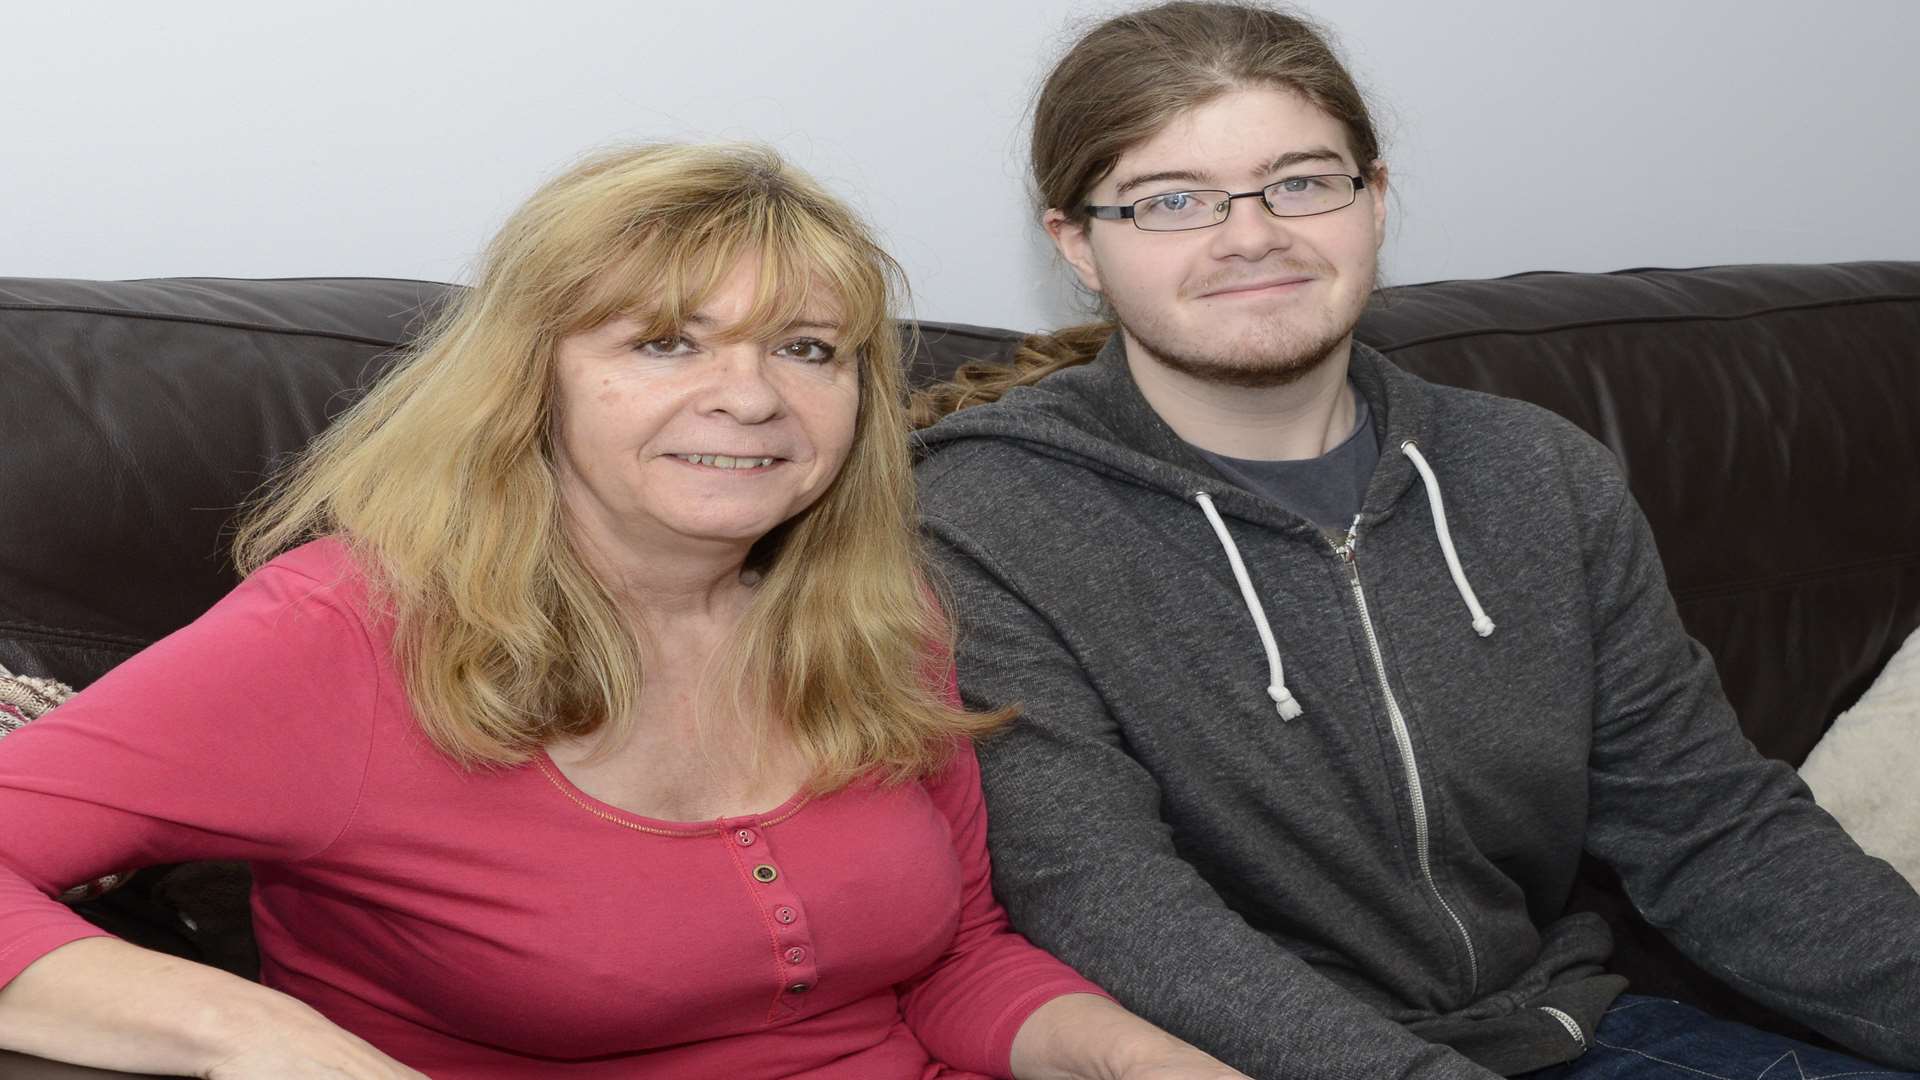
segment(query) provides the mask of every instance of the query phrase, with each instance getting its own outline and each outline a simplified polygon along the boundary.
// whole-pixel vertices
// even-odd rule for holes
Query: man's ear
[[[1103,293],[1096,264],[1092,254],[1087,221],[1075,222],[1059,209],[1048,209],[1043,216],[1043,225],[1062,257],[1074,271],[1085,288],[1096,293]]]
[[[1367,186],[1372,195],[1372,208],[1374,225],[1376,233],[1376,250],[1384,243],[1388,213],[1387,200],[1389,189],[1388,167],[1382,160],[1376,159],[1370,164],[1367,179]]]

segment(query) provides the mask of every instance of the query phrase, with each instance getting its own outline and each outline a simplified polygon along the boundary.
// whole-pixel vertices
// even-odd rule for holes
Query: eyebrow
[[[1164,181],[1176,181],[1197,183],[1204,182],[1204,178],[1189,170],[1164,170],[1133,177],[1118,185],[1115,194],[1116,198],[1122,197],[1129,191],[1146,184]]]
[[[1299,164],[1311,162],[1327,162],[1339,165],[1343,171],[1346,167],[1344,157],[1334,149],[1325,147],[1317,147],[1304,150],[1290,151],[1281,155],[1268,165],[1264,172],[1269,173],[1279,172]]]
[[[820,316],[803,316],[802,318],[783,327],[782,332],[797,330],[805,330],[829,332],[838,332],[841,328],[840,324]],[[689,316],[683,321],[686,326],[704,329],[711,329],[717,325],[716,321],[707,315],[695,313]]]
[[[1331,162],[1345,168],[1343,155],[1330,147],[1315,147],[1310,149],[1289,151],[1280,155],[1261,170],[1262,174],[1272,174],[1307,162]],[[1178,169],[1153,172],[1132,177],[1118,185],[1115,192],[1116,199],[1130,191],[1147,184],[1168,181],[1199,184],[1209,182],[1206,177],[1191,170]]]

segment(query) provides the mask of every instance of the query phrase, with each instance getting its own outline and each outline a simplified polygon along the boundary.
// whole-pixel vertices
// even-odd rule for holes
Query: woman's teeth
[[[749,469],[771,465],[774,459],[770,457],[734,457],[725,455],[705,454],[676,454],[675,457],[691,463],[727,469]]]

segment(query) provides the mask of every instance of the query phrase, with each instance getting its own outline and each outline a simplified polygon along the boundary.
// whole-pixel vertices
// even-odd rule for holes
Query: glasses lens
[[[1355,201],[1356,191],[1351,176],[1334,174],[1287,178],[1264,188],[1264,198],[1271,212],[1279,216],[1309,216],[1343,208]]]
[[[1187,191],[1161,194],[1134,202],[1134,222],[1138,228],[1150,231],[1175,231],[1205,227],[1215,223],[1225,216],[1228,191]]]

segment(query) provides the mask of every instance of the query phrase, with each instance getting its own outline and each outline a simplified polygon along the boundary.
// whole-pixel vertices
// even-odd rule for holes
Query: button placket
[[[805,909],[793,887],[769,831],[759,826],[742,822],[723,830],[722,834],[744,878],[743,883],[756,906],[766,915],[772,930],[772,961],[777,989],[774,1005],[775,1013],[800,1009],[819,984],[816,954]]]

